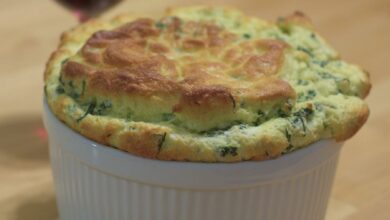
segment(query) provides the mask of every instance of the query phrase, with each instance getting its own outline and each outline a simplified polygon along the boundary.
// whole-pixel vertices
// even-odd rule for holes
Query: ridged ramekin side
[[[60,215],[62,220],[122,220],[126,219],[143,220],[213,220],[217,219],[236,220],[273,219],[308,220],[323,219],[325,213],[338,159],[338,152],[318,166],[296,176],[250,187],[219,190],[206,190],[188,189],[169,187],[139,182],[110,174],[85,164],[75,156],[64,150],[62,144],[50,140],[50,153]]]

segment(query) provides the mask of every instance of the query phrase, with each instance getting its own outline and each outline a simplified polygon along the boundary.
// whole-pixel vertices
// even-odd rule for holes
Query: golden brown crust
[[[91,90],[101,92],[107,94],[114,94],[121,93],[146,96],[157,95],[168,95],[180,90],[180,86],[177,84],[165,78],[158,74],[152,72],[148,72],[142,73],[124,70],[109,70],[100,70],[95,72],[88,78],[89,82],[89,86]]]
[[[342,130],[335,133],[335,139],[338,141],[344,141],[354,136],[360,129],[365,123],[367,121],[369,114],[369,110],[367,105],[362,106],[364,107],[357,108],[353,108],[347,113],[349,117],[353,116],[354,117],[350,119],[348,124],[343,124],[339,126],[343,129]]]
[[[209,86],[205,87],[198,87],[187,92],[183,94],[179,102],[174,106],[173,111],[181,113],[186,112],[193,112],[196,114],[197,115],[206,113],[206,111],[213,111],[214,109],[218,109],[222,107],[224,109],[230,109],[230,111],[233,111],[236,105],[235,101],[232,95],[229,90],[223,87],[217,86]],[[204,112],[196,113],[199,110]]]
[[[121,149],[130,153],[140,156],[157,159],[157,155],[164,141],[166,134],[158,130],[147,129],[140,132],[135,132],[129,131],[125,133],[120,137],[118,145],[121,146]]]
[[[191,22],[183,26],[183,31],[187,29],[191,30],[194,25],[199,37],[193,38],[182,37],[183,39],[176,39],[170,35],[177,30],[167,31],[163,33],[155,27],[150,19],[139,19],[113,31],[98,32],[91,37],[84,46],[82,50],[84,58],[88,61],[92,60],[92,64],[99,64],[100,68],[105,67],[110,70],[114,74],[104,74],[101,76],[114,77],[122,77],[127,72],[142,77],[142,74],[155,73],[164,78],[164,74],[175,80],[178,88],[182,81],[186,83],[185,93],[191,90],[193,78],[203,74],[203,79],[211,72],[206,68],[219,65],[220,69],[218,74],[222,74],[226,71],[232,74],[242,74],[242,77],[254,79],[260,79],[264,81],[268,79],[265,75],[273,75],[277,73],[283,61],[283,52],[287,45],[285,42],[274,40],[259,40],[252,42],[248,42],[235,46],[228,46],[229,38],[234,38],[233,34],[228,32],[224,33],[215,26],[208,24],[202,24]],[[174,49],[175,45],[179,45],[178,49],[191,50],[204,50],[211,51],[211,56],[217,56],[216,52],[211,50],[217,46],[220,54],[224,52],[223,48],[229,48],[226,56],[226,60],[216,61],[207,63],[206,59],[202,64],[201,59],[197,58],[195,62],[191,62],[196,58],[184,57],[184,61],[168,59],[176,54],[163,55]],[[176,67],[184,70],[184,79],[177,78],[173,78]],[[74,71],[64,68],[64,74],[71,78]],[[233,66],[241,65],[240,67],[230,71],[230,67],[224,61],[231,62]],[[83,74],[88,75],[86,69],[78,68],[78,74]],[[72,62],[70,66],[76,68],[84,64]],[[265,50],[264,54],[258,54],[257,50]],[[156,38],[157,37],[165,39],[160,43]],[[96,52],[96,49],[102,50],[103,52]],[[240,56],[233,56],[228,54],[236,54]],[[181,22],[178,17],[174,20]],[[120,69],[124,71],[112,71]],[[156,87],[156,85],[152,85],[149,87]],[[222,80],[220,84],[225,84]],[[191,26],[191,29],[186,26]]]
[[[310,29],[313,29],[313,25],[311,19],[304,14],[303,12],[299,11],[295,11],[294,13],[285,17],[281,17],[278,21],[279,25],[296,25],[303,26]]]
[[[370,92],[372,87],[371,81],[370,78],[370,74],[367,70],[363,70],[364,76],[364,80],[363,80],[364,82],[362,90],[361,88],[362,92],[360,93],[362,93],[361,97],[364,98],[366,98]]]
[[[209,22],[186,21],[176,17],[168,17],[155,22],[151,19],[141,18],[110,31],[100,31],[93,34],[87,41],[83,47],[79,58],[65,62],[61,72],[63,79],[72,81],[83,78],[89,96],[96,94],[110,96],[124,94],[132,96],[157,97],[176,96],[176,103],[172,104],[171,111],[194,121],[198,120],[208,112],[215,112],[215,114],[226,114],[226,110],[232,112],[236,104],[235,99],[248,103],[255,101],[262,102],[277,100],[281,101],[295,97],[295,92],[288,83],[278,78],[278,73],[283,63],[284,53],[289,47],[287,43],[279,40],[250,40],[240,43],[236,43],[238,36]],[[182,55],[177,50],[182,50],[192,53],[187,57]],[[209,125],[202,129],[210,129]],[[241,85],[242,80],[246,83]]]

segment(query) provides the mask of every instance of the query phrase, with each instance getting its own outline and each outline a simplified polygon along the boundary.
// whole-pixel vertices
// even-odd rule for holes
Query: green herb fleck
[[[212,137],[224,134],[225,131],[224,130],[216,129],[213,129],[199,133],[202,135],[204,135],[208,137]]]
[[[327,79],[332,79],[337,81],[341,79],[342,78],[333,75],[327,72],[321,72],[318,74],[322,77],[320,78]]]
[[[247,128],[249,126],[246,124],[240,124],[239,126],[239,130],[240,128],[242,130]]]
[[[170,120],[174,119],[175,115],[172,113],[163,113],[162,116],[162,121],[172,121]]]
[[[299,117],[293,117],[291,122],[294,127],[299,127],[301,121],[300,121]]]
[[[328,61],[323,61],[317,60],[313,60],[312,63],[316,64],[322,67],[324,67],[330,62]]]
[[[101,105],[102,106],[105,108],[111,108],[112,106],[112,105],[111,101],[107,100],[106,100],[102,102]]]
[[[309,49],[305,48],[301,46],[299,46],[298,45],[297,50],[299,50],[306,53],[307,54],[312,58],[314,57],[314,56],[313,52]]]
[[[285,135],[289,143],[291,140],[291,133],[287,130],[289,129],[285,129]]]
[[[293,115],[295,116],[307,118],[313,114],[314,113],[313,109],[309,108],[304,108],[300,109],[297,113],[296,111]]]
[[[220,147],[216,150],[218,151],[220,156],[224,157],[228,155],[235,156],[239,155],[238,154],[237,152],[238,148],[236,147],[227,146],[225,147]]]
[[[61,94],[65,93],[65,91],[63,87],[61,86],[57,86],[56,91],[57,94]]]
[[[311,100],[315,97],[316,97],[317,94],[315,90],[308,90],[307,93],[299,93],[298,96],[298,102],[301,102]]]
[[[61,65],[63,65],[68,61],[68,57],[67,59],[64,59],[61,63]]]
[[[167,133],[163,133],[165,134],[160,135],[160,139],[158,143],[158,151],[159,153],[163,145],[166,138]]]
[[[277,110],[277,115],[280,117],[287,117],[288,115],[285,111],[280,108],[280,109]]]
[[[308,85],[308,81],[300,79],[297,81],[298,86],[299,85]]]
[[[289,35],[291,34],[291,30],[289,26],[286,24],[286,20],[285,17],[278,17],[277,21],[278,25],[278,27],[282,33],[287,34],[285,35]]]
[[[306,129],[307,131],[306,126],[306,125],[305,121],[303,117],[298,117],[298,118],[302,125],[303,129],[303,130],[306,136]]]
[[[294,147],[291,143],[291,138],[292,136],[289,130],[286,128],[285,131],[285,135],[287,140],[289,144],[287,148],[283,151],[283,153],[287,153],[292,151]]]
[[[61,85],[65,85],[65,84],[62,78],[62,74],[60,74],[59,77],[59,81]]]
[[[252,36],[248,33],[244,33],[243,36],[245,39],[250,39],[251,37]]]
[[[47,86],[45,84],[44,89],[44,94],[46,98],[47,96]]]
[[[266,116],[264,112],[260,110],[257,112],[257,118],[255,122],[254,123],[255,125],[259,125],[266,120]]]
[[[279,28],[281,31],[283,33],[287,35],[290,35],[291,33],[291,32],[290,28],[285,25],[281,25],[283,26],[279,26]]]
[[[162,29],[166,28],[166,24],[162,23],[164,22],[159,21],[158,22],[157,21],[155,25],[158,29]]]
[[[88,114],[92,114],[96,106],[96,101],[92,101],[89,105],[88,108],[84,114],[85,115],[82,115],[79,119],[78,117],[77,122],[79,122],[85,118]]]
[[[95,107],[97,108],[95,108],[93,113],[99,115],[103,115],[105,114],[111,109],[112,105],[111,101],[107,100],[104,101],[97,106]]]
[[[313,98],[317,95],[316,91],[313,90],[309,90],[307,94],[308,98],[308,99],[312,99]]]
[[[323,122],[322,124],[324,129],[326,129],[330,126],[325,122]]]
[[[310,107],[305,107],[307,108],[303,108],[293,114],[294,116],[292,119],[292,125],[295,127],[299,127],[299,125],[302,125],[303,130],[306,136],[307,127],[306,126],[306,120],[308,120],[310,116],[312,116],[314,112],[314,110]]]
[[[80,96],[83,96],[85,92],[86,85],[86,81],[84,79],[82,82],[82,88]]]
[[[79,95],[76,91],[71,91],[69,94],[69,96],[73,98],[74,99],[78,99],[80,97],[80,93]]]

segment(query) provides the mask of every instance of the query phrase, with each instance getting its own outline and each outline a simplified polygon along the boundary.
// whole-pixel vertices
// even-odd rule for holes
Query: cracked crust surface
[[[345,62],[338,55],[314,30],[310,20],[301,13],[296,13],[272,23],[248,16],[233,8],[199,6],[184,8],[169,9],[161,19],[154,19],[143,16],[120,16],[108,21],[90,21],[64,33],[59,46],[48,61],[45,73],[45,92],[50,108],[59,119],[76,131],[93,140],[144,157],[166,160],[215,162],[231,162],[274,158],[325,138],[331,138],[341,141],[350,138],[366,122],[369,112],[367,106],[362,100],[370,90],[369,75],[359,67]]]

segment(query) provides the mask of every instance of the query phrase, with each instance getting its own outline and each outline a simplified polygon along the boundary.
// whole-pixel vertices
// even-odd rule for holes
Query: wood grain
[[[226,1],[213,1],[213,4],[235,5],[250,14],[273,20],[279,15],[286,15],[297,9],[303,11],[311,17],[317,28],[342,55],[345,59],[361,65],[370,72],[374,86],[367,100],[372,110],[368,122],[359,133],[344,145],[326,220],[353,220],[366,219],[375,220],[390,219],[390,159],[390,76],[388,67],[390,55],[390,1],[386,0],[313,1],[305,0],[290,1],[274,0],[228,0]],[[36,220],[50,220],[57,219],[57,214],[47,149],[47,142],[41,129],[42,75],[44,65],[50,54],[55,48],[61,32],[75,25],[76,21],[68,12],[52,1],[46,0],[37,1],[23,0],[1,0],[0,15],[0,84],[1,107],[0,112],[0,219],[19,220],[23,219]],[[206,0],[194,1],[167,0],[152,3],[148,1],[133,1],[129,0],[107,13],[107,17],[123,12],[136,11],[159,14],[166,6],[198,4],[211,2]]]

